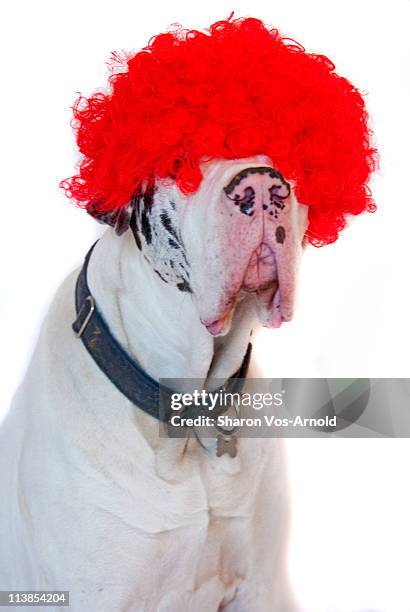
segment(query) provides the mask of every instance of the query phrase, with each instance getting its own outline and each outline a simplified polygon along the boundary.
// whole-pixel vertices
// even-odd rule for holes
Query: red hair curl
[[[308,240],[317,246],[334,242],[346,223],[346,215],[376,210],[367,182],[377,163],[377,152],[372,146],[364,101],[358,90],[346,79],[337,75],[332,62],[325,56],[306,52],[301,45],[280,35],[276,29],[269,29],[259,20],[252,18],[230,19],[214,23],[206,32],[184,30],[180,27],[152,38],[148,46],[134,55],[121,58],[113,54],[109,93],[96,93],[87,99],[80,96],[73,107],[78,146],[83,156],[78,174],[60,183],[67,194],[84,207],[97,206],[101,213],[125,206],[142,183],[151,177],[172,178],[184,194],[196,192],[202,180],[199,165],[202,159],[226,158],[231,159],[266,154],[285,177],[295,181],[298,201],[310,206]]]

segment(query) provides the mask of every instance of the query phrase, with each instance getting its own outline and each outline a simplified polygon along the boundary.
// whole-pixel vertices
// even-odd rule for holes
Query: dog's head
[[[248,159],[211,161],[202,165],[203,180],[198,191],[191,195],[184,195],[175,184],[158,181],[145,185],[131,200],[128,206],[108,214],[91,213],[99,219],[111,224],[119,236],[130,228],[134,234],[136,245],[162,282],[172,285],[179,291],[188,293],[196,305],[201,320],[212,335],[223,335],[228,332],[236,303],[251,293],[254,297],[261,324],[275,328],[292,318],[297,268],[307,224],[308,207],[297,203],[292,187],[266,157],[261,156]]]
[[[83,156],[77,175],[61,183],[67,193],[94,215],[116,226],[118,234],[131,225],[138,246],[164,283],[173,283],[177,289],[191,295],[208,330],[216,335],[226,332],[235,302],[247,291],[257,294],[261,321],[275,327],[292,316],[295,276],[303,238],[317,246],[336,241],[348,215],[375,209],[367,183],[377,158],[371,142],[363,98],[353,85],[335,73],[332,61],[320,54],[307,53],[303,47],[255,19],[230,19],[213,24],[206,32],[179,29],[155,36],[141,52],[123,58],[115,57],[110,93],[97,92],[88,99],[80,98],[74,108],[78,143]]]

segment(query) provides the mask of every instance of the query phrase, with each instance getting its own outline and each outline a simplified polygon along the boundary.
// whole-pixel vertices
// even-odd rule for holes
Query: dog
[[[70,607],[76,612],[171,612],[182,610],[242,612],[294,612],[298,609],[287,576],[289,508],[284,447],[280,439],[250,439],[222,426],[209,438],[191,422],[180,437],[174,436],[167,401],[171,392],[187,394],[200,387],[226,394],[244,391],[243,380],[257,376],[254,366],[249,369],[251,334],[260,324],[275,329],[293,317],[299,263],[306,243],[321,246],[336,241],[349,216],[376,210],[367,181],[378,163],[362,94],[346,79],[336,74],[333,62],[322,54],[313,53],[255,18],[236,18],[232,15],[201,32],[176,26],[154,37],[139,53],[112,56],[109,89],[78,100],[73,107],[78,146],[82,155],[76,175],[60,183],[68,195],[109,228],[88,253],[82,266],[63,283],[51,306],[27,372],[0,433],[1,471],[0,478],[0,590],[70,590]],[[207,407],[186,406],[181,415],[202,416]]]
[[[284,449],[280,439],[239,439],[236,456],[215,454],[216,439],[160,437],[158,422],[124,395],[95,362],[71,324],[83,315],[74,307],[78,269],[61,286],[51,306],[26,375],[0,432],[1,463],[0,488],[0,589],[70,590],[70,608],[76,612],[204,610],[293,612],[298,609],[287,577],[289,506]],[[204,161],[200,167],[204,178],[196,194],[183,194],[177,186],[160,180],[145,186],[120,215],[104,220],[112,225],[95,245],[88,262],[87,277],[94,308],[101,314],[113,336],[127,355],[153,380],[167,379],[228,380],[241,366],[252,331],[262,324],[275,327],[292,318],[297,273],[307,226],[307,206],[298,203],[291,183],[278,172],[268,157],[261,155],[241,159]]]

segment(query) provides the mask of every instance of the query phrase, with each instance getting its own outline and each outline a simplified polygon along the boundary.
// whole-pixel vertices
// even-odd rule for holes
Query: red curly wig
[[[184,30],[180,27],[152,38],[148,46],[136,54],[122,59],[113,54],[109,93],[96,93],[87,99],[80,96],[73,107],[78,146],[83,156],[78,174],[60,183],[67,194],[83,206],[105,212],[124,207],[143,182],[154,177],[172,178],[184,194],[195,192],[201,183],[200,163],[203,159],[226,158],[230,159],[266,154],[285,177],[295,181],[297,201],[310,206],[308,240],[317,246],[335,241],[346,223],[346,215],[376,210],[367,182],[377,163],[377,154],[371,143],[367,114],[362,96],[349,81],[335,73],[333,63],[325,56],[306,52],[301,45],[283,37],[276,29],[269,29],[259,20],[252,18],[235,19],[231,17],[210,26],[205,32]]]

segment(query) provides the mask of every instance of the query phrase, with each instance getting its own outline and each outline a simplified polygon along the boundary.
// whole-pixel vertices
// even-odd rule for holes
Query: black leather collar
[[[75,298],[77,318],[72,325],[73,330],[82,341],[88,352],[99,367],[120,392],[124,395],[136,406],[151,416],[159,420],[167,421],[170,413],[170,409],[159,408],[164,405],[164,396],[169,398],[174,391],[162,387],[137,364],[125,351],[111,333],[108,326],[98,308],[88,286],[87,279],[87,268],[95,243],[87,254],[76,283]],[[222,389],[226,392],[233,393],[240,393],[244,384],[248,369],[251,355],[252,345],[249,343],[244,359],[239,369],[225,384]],[[196,408],[196,416],[201,414],[201,409]]]

